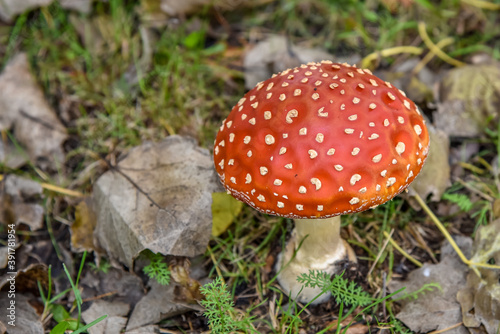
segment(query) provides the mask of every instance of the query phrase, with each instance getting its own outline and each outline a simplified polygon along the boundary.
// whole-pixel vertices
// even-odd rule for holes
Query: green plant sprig
[[[215,280],[200,287],[200,292],[205,295],[205,299],[200,301],[200,304],[206,309],[204,315],[208,320],[209,326],[213,334],[225,334],[237,331],[241,331],[245,333],[258,333],[251,324],[252,317],[245,317],[240,320],[236,318],[236,312],[233,300],[227,288],[227,285],[223,283],[221,277],[218,276]]]
[[[306,287],[315,288],[317,287],[321,289],[323,293],[330,292],[338,304],[342,303],[353,306],[365,306],[376,300],[371,297],[359,286],[354,282],[350,282],[342,277],[343,273],[339,275],[334,275],[333,279],[330,279],[330,275],[321,271],[310,270],[308,275],[304,273],[297,278],[297,281]]]
[[[164,256],[160,254],[156,254],[148,250],[145,254],[148,259],[151,262],[143,268],[143,272],[151,279],[155,280],[161,285],[168,285],[170,282],[171,272],[167,265],[164,261]]]

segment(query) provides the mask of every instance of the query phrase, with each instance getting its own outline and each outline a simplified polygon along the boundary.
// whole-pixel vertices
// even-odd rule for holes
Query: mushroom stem
[[[320,288],[303,288],[301,284],[297,282],[297,278],[300,274],[309,272],[309,270],[318,270],[323,271],[331,275],[340,271],[339,264],[346,260],[356,261],[354,253],[350,247],[340,236],[340,229],[341,221],[340,216],[337,216],[324,219],[295,219],[295,228],[292,233],[292,236],[285,249],[280,255],[277,262],[278,280],[282,288],[294,299],[305,303],[309,302],[322,292]],[[327,300],[331,296],[328,294],[324,294],[313,302],[314,304],[321,303]],[[296,251],[295,258],[292,257]]]

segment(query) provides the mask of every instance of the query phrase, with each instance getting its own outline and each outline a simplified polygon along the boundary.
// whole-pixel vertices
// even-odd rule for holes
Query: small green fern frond
[[[150,263],[143,268],[143,271],[149,278],[154,279],[161,285],[168,285],[170,281],[170,270],[165,262],[163,262],[164,256],[160,254],[156,254],[150,251],[145,253],[146,257],[149,259]]]
[[[473,208],[474,204],[465,194],[449,193],[445,193],[441,198],[449,201],[457,205],[462,211],[467,212],[468,212]]]

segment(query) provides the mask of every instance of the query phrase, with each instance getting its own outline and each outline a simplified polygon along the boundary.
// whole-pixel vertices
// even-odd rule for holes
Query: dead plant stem
[[[447,230],[437,217],[434,214],[420,196],[414,191],[414,197],[427,214],[429,217],[445,237],[451,245],[461,260],[466,264],[480,277],[481,277],[480,273],[477,267],[489,268],[490,269],[500,269],[500,266],[487,264],[488,263],[476,263],[469,260],[465,256]]]

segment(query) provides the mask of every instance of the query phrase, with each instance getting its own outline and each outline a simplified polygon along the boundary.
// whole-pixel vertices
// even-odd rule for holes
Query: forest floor
[[[164,0],[52,1],[30,1],[30,7],[20,9],[10,2],[0,3],[0,129],[2,137],[0,144],[0,333],[203,333],[341,333],[498,333],[500,327],[499,294],[500,232],[500,122],[500,3],[475,0],[334,1],[320,0],[206,0]],[[371,210],[342,217],[342,236],[356,252],[358,263],[346,263],[342,277],[308,276],[335,296],[321,305],[304,305],[289,299],[276,282],[275,260],[289,239],[294,220],[261,214],[226,195],[215,177],[212,159],[213,145],[219,126],[245,92],[274,73],[308,62],[326,59],[358,65],[406,92],[427,118],[432,141],[429,159],[411,191]],[[172,215],[185,225],[173,234],[155,225],[162,213]],[[431,211],[424,211],[415,194],[424,199]],[[164,208],[169,199],[175,203],[174,212]],[[161,161],[162,169],[150,168]],[[189,163],[176,161],[183,156]]]

